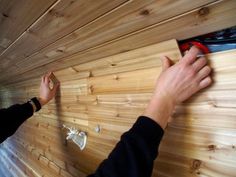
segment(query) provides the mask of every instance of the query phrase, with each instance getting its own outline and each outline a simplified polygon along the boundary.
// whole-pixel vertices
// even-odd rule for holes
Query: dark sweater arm
[[[140,116],[136,122],[130,130],[122,135],[121,139],[113,150],[110,154],[107,159],[102,162],[94,174],[88,176],[90,177],[150,177],[152,173],[153,163],[158,154],[158,148],[161,140],[164,133],[163,129],[154,121],[148,117]]]
[[[0,128],[0,143],[1,143],[10,136],[13,135],[20,125],[27,119],[33,115],[33,108],[31,104],[27,102],[28,103],[22,104],[17,104],[10,107],[6,109],[1,109],[0,112],[0,117],[1,121]]]

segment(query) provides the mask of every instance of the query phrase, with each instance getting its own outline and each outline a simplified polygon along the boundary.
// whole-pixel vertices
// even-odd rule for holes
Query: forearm
[[[143,114],[143,115],[152,119],[159,124],[162,128],[163,129],[165,129],[167,125],[169,117],[172,115],[175,105],[168,96],[164,96],[164,94],[154,94],[149,103]]]
[[[141,116],[136,122],[130,130],[122,135],[121,139],[106,160],[101,163],[96,172],[89,177],[122,177],[126,176],[139,177],[150,177],[152,172],[153,164],[154,161],[157,156],[158,152],[158,148],[164,132],[162,128],[155,122],[151,119],[147,117]]]
[[[33,107],[33,103],[27,102],[28,103],[20,104],[16,104],[9,107],[10,108],[2,109],[0,111],[0,115],[2,122],[0,125],[0,143],[10,136],[15,133],[15,132],[22,123],[30,117],[32,116],[35,110],[33,109],[36,109],[34,105]]]

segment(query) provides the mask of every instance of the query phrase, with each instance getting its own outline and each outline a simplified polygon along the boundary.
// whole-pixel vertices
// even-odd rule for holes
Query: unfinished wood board
[[[11,144],[14,144],[7,155],[13,161],[23,164],[27,164],[34,170],[36,174],[48,174],[52,171],[59,175],[64,176],[80,174],[90,174],[97,166],[103,157],[105,157],[115,144],[123,131],[128,130],[132,123],[137,117],[130,113],[130,110],[123,108],[118,110],[117,108],[104,105],[111,96],[91,95],[88,83],[89,78],[102,76],[106,74],[98,72],[99,70],[109,70],[110,62],[113,63],[113,71],[108,71],[107,74],[125,73],[147,70],[152,67],[160,66],[160,55],[167,55],[176,60],[181,56],[178,47],[176,40],[171,40],[165,42],[142,48],[129,52],[102,59],[85,64],[75,66],[75,68],[70,68],[55,72],[55,74],[61,82],[60,92],[56,98],[51,103],[23,125],[21,127],[17,134],[4,144],[3,150],[6,151]],[[38,95],[38,86],[40,78],[37,79],[26,81],[1,89],[1,99],[5,98],[4,104],[12,104],[8,101],[13,100],[20,103],[33,95]],[[73,143],[69,142],[65,145],[65,130],[61,129],[62,124],[71,125],[75,126],[87,132],[91,137],[88,141],[88,145],[85,151],[81,152]],[[103,127],[102,132],[108,132],[104,136],[94,133],[94,128],[101,115],[101,110],[105,115],[104,123],[100,122]],[[129,98],[137,102],[141,101],[144,98],[137,99],[141,96],[138,94],[128,94]],[[117,116],[117,111],[126,120],[118,119],[111,122],[110,118]],[[21,155],[21,162],[18,161],[16,155],[10,156],[11,152],[16,152]],[[81,77],[76,77],[80,72],[76,70],[83,72],[94,73]],[[121,100],[122,99],[126,100],[126,96],[117,94],[116,99]],[[109,135],[109,130],[119,127],[119,131],[115,131]],[[99,143],[105,148],[95,150]],[[23,171],[27,171],[23,165],[18,166]],[[141,111],[143,107],[139,108],[133,108],[134,111]],[[134,67],[129,67],[132,63]],[[145,60],[148,61],[144,66]],[[107,107],[107,111],[103,110]],[[37,161],[34,159],[42,159]],[[85,163],[85,159],[89,160]],[[27,172],[27,175],[31,174]]]
[[[37,63],[41,65],[50,62],[54,61],[62,57],[68,56],[74,53],[79,52],[130,33],[160,22],[169,18],[191,10],[197,7],[213,2],[213,0],[202,1],[197,1],[187,5],[185,0],[181,0],[170,3],[164,0],[160,1],[155,1],[151,0],[145,1],[138,0],[132,1],[111,1],[114,3],[108,3],[104,0],[99,2],[81,1],[75,2],[71,4],[69,1],[62,1],[52,9],[52,12],[58,14],[56,17],[49,12],[36,24],[29,29],[30,33],[26,33],[12,46],[0,57],[5,60],[12,60],[20,69],[24,64],[24,71],[26,70],[24,62],[28,62],[33,61],[34,68]],[[73,15],[86,6],[92,6],[85,11],[84,9],[79,15]],[[101,14],[103,13],[102,17],[98,17],[93,20],[93,15]],[[107,10],[111,10],[110,6],[114,9],[108,13],[102,8],[106,8],[108,6]],[[9,62],[9,65],[4,67],[7,68],[12,67],[12,62]],[[87,14],[97,8],[96,13]],[[49,43],[51,45],[39,51],[43,47],[47,46]],[[87,18],[80,20],[86,15]],[[120,6],[115,8],[119,2]],[[72,33],[66,36],[64,36],[70,32]],[[175,8],[175,10],[169,10]],[[149,14],[145,14],[146,11]]]
[[[111,1],[107,0],[96,1],[90,0],[70,1],[66,0],[62,0],[56,4],[49,10],[35,23],[29,28],[27,30],[19,39],[0,56],[0,59],[6,61],[10,60],[9,64],[5,66],[5,68],[10,66],[13,62],[20,61],[24,58],[27,58],[34,53],[37,52],[44,47],[69,34],[75,30],[95,21],[105,14],[113,9],[118,7],[127,2],[129,0],[115,0]],[[58,47],[57,52],[61,53],[64,49],[64,47]],[[70,37],[70,40],[74,40],[75,35],[74,37]]]
[[[42,1],[34,0],[1,0],[0,3],[0,54],[6,49],[33,23],[54,3],[57,1],[55,0],[40,0]]]
[[[193,9],[202,5],[204,5],[213,1],[196,1],[196,3],[193,3],[183,6],[184,1],[176,1],[170,5],[170,3],[164,0],[160,1],[135,1],[127,3],[109,13],[103,17],[75,31],[71,34],[61,39],[49,46],[44,49],[37,54],[27,58],[26,61],[34,61],[34,66],[39,61],[41,66],[45,62],[43,58],[46,56],[47,58],[47,62],[51,62],[63,57],[69,56],[70,55],[104,43],[141,29],[145,28],[149,26],[167,19]],[[17,66],[20,67],[23,65],[25,60],[17,60]],[[146,9],[150,14],[145,17],[145,13],[143,11]],[[167,13],[165,12],[172,8],[175,7],[175,10],[171,10],[171,13]],[[62,52],[55,52],[59,49],[62,49]],[[139,8],[144,10],[140,12]]]
[[[122,52],[130,50],[143,46],[153,44],[153,43],[176,37],[179,39],[184,39],[219,29],[230,27],[235,25],[235,11],[236,5],[234,0],[230,0],[228,1],[222,1],[215,3],[211,3],[205,6],[204,5],[205,9],[201,8],[195,8],[195,10],[188,12],[161,22],[146,28],[137,31],[116,39],[107,42],[100,45],[64,58],[63,55],[61,59],[56,59],[52,62],[37,68],[37,72],[35,69],[28,72],[26,72],[19,77],[6,81],[9,82],[14,82],[23,80],[41,75],[47,70],[54,69],[64,68],[76,65],[76,64],[83,63],[100,58],[108,56]],[[19,71],[29,67],[34,68],[34,64],[30,64],[29,66],[29,61],[24,63],[24,60],[21,68],[8,68],[8,71],[6,71],[4,76],[10,78],[9,74],[14,74]],[[38,58],[30,63],[34,63],[36,60],[39,65],[43,64],[46,60]],[[207,13],[202,14],[202,11],[207,12]]]
[[[13,172],[19,174],[24,170],[28,176],[47,174],[54,176],[85,176],[95,170],[98,165],[111,151],[119,139],[121,134],[129,129],[147,105],[152,93],[155,81],[161,69],[159,59],[161,55],[166,55],[177,61],[181,56],[175,40],[172,40],[142,48],[78,65],[55,72],[62,84],[59,95],[32,118],[23,124],[17,133],[0,148],[3,155],[3,161],[7,158],[5,166],[7,167],[12,163],[21,170]],[[183,105],[178,106],[174,115],[174,121],[169,124],[161,144],[159,157],[155,162],[153,176],[183,176],[190,177],[197,176],[235,177],[236,153],[235,149],[236,143],[235,96],[236,78],[236,50],[207,55],[209,62],[213,69],[213,76],[214,84],[210,87],[195,95]],[[33,96],[38,94],[38,85],[40,78],[9,85],[10,86],[0,89],[1,100],[4,97],[4,105],[24,101]],[[73,143],[63,141],[67,132],[61,128],[62,123],[70,126],[74,126],[87,132],[89,136],[85,150],[81,152]],[[96,133],[94,129],[97,125],[101,125],[101,133]]]

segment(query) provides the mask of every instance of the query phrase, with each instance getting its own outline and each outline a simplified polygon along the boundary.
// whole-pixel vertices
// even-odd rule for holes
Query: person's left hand
[[[51,88],[50,89],[50,84],[52,81],[51,82],[50,78],[53,77],[55,78],[54,74],[51,72],[48,73],[42,77],[41,82],[40,88],[40,92],[39,101],[41,105],[42,106],[46,104],[52,99],[55,97],[56,93],[57,90],[60,84],[59,82],[53,83],[52,83],[53,87]]]

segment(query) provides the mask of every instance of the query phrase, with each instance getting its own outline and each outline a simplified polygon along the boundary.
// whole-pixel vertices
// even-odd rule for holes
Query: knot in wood
[[[146,9],[145,9],[141,11],[140,14],[141,15],[146,16],[150,14],[150,11]]]
[[[116,75],[114,75],[114,79],[117,80],[119,80],[119,77]]]
[[[5,13],[2,13],[2,16],[6,18],[10,17]]]
[[[208,7],[205,7],[201,8],[198,12],[199,16],[205,16],[209,14],[209,12],[210,12]]]
[[[111,63],[110,66],[113,67],[117,65],[115,63]]]
[[[51,9],[51,11],[50,9],[48,13],[52,15],[52,16],[59,17],[63,17],[65,15],[63,13],[59,12],[54,9]]]
[[[216,145],[208,145],[208,149],[209,151],[213,151],[216,150]]]
[[[202,163],[200,160],[196,159],[194,159],[192,163],[191,169],[195,171],[199,169]]]
[[[60,53],[63,53],[65,51],[61,49],[57,49],[56,51]]]
[[[92,94],[94,90],[94,88],[91,84],[89,87],[89,93],[91,93]]]

